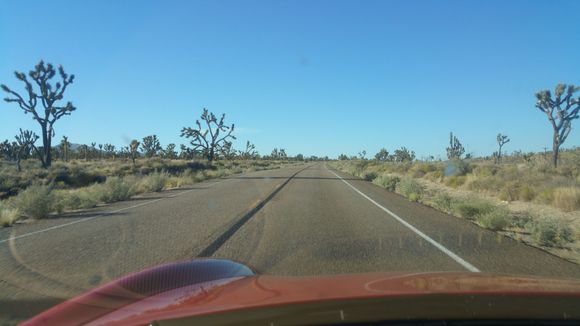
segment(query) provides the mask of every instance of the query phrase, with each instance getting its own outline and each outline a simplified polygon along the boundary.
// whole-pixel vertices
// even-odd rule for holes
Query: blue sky
[[[550,144],[551,130],[544,115],[534,107],[536,90],[552,88],[559,82],[580,84],[580,1],[158,1],[0,1],[0,81],[15,89],[22,89],[12,75],[14,70],[28,71],[41,59],[63,66],[77,78],[66,95],[79,109],[56,124],[56,139],[66,134],[73,143],[108,142],[121,146],[133,139],[156,133],[163,144],[185,142],[179,135],[182,126],[192,126],[204,106],[216,113],[226,112],[228,121],[236,123],[239,148],[249,139],[263,155],[275,147],[285,148],[289,154],[323,155],[354,154],[364,149],[370,154],[385,146],[389,151],[404,145],[421,155],[444,155],[450,130],[456,134],[469,152],[486,155],[496,149],[495,136],[499,131],[513,138],[505,149],[539,150]],[[0,139],[13,138],[19,127],[39,130],[34,121],[13,104],[0,102]],[[573,130],[565,146],[580,146],[580,131]]]

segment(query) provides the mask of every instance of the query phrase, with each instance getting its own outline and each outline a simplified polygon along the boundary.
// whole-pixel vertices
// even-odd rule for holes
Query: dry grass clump
[[[9,226],[13,224],[19,219],[21,214],[20,213],[17,209],[12,207],[8,205],[2,204],[0,201],[0,225],[1,227],[5,227]]]
[[[552,202],[554,206],[559,208],[565,211],[574,211],[580,209],[580,189],[576,187],[562,187],[554,190],[553,195],[553,200]]]
[[[170,177],[170,176],[167,172],[163,171],[164,172],[155,172],[141,178],[138,182],[136,192],[139,193],[154,192],[158,192],[162,191],[165,187],[166,183]]]

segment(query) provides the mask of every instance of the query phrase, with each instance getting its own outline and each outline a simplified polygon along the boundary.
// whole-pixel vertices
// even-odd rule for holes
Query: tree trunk
[[[558,139],[558,133],[556,132],[554,132],[553,143],[553,151],[552,156],[553,164],[554,168],[557,168],[559,152],[559,147],[560,145]]]
[[[52,162],[52,153],[51,140],[51,136],[50,133],[47,137],[47,144],[45,148],[44,147],[45,157],[45,161],[46,167],[50,167]]]
[[[41,125],[42,136],[42,140],[43,146],[41,154],[40,152],[39,154],[43,169],[49,167],[51,163],[50,158],[50,140],[48,136],[47,129],[46,125]]]

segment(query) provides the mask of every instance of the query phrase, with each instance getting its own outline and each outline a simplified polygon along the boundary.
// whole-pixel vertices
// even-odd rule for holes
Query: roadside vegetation
[[[6,94],[5,101],[29,116],[38,124],[40,136],[33,131],[20,129],[13,141],[7,140],[0,142],[0,227],[6,227],[24,219],[42,219],[66,211],[91,208],[101,204],[126,200],[136,195],[189,185],[209,179],[253,171],[278,168],[282,165],[305,160],[304,155],[288,156],[284,149],[275,148],[270,155],[260,155],[255,149],[255,145],[247,141],[244,149],[239,150],[233,149],[234,124],[226,125],[224,113],[219,117],[205,108],[192,127],[183,127],[180,132],[186,143],[177,147],[175,143],[169,143],[164,148],[156,134],[145,135],[141,140],[131,139],[126,146],[118,147],[109,143],[73,144],[70,137],[64,135],[57,145],[55,139],[57,122],[64,117],[72,115],[77,109],[70,100],[65,102],[65,92],[75,83],[75,76],[67,73],[61,65],[57,67],[41,60],[29,73],[15,71],[14,75],[21,90],[0,83],[0,88]],[[309,160],[319,160],[316,156]]]
[[[135,168],[130,160],[110,160],[55,162],[47,169],[42,168],[33,160],[23,162],[24,171],[18,172],[12,162],[0,161],[0,197],[0,226],[9,226],[22,219],[39,219],[67,211],[92,208],[102,204],[126,200],[136,195],[192,185],[209,179],[267,169],[276,169],[286,164],[296,163],[289,160],[228,160],[214,162],[174,160],[156,158],[136,160]]]
[[[458,158],[453,150],[448,153],[451,158],[445,161],[429,160],[398,160],[394,155],[384,160],[345,159],[329,163],[332,167],[375,184],[390,191],[395,192],[415,202],[419,202],[455,216],[469,220],[481,227],[502,233],[524,242],[545,248],[562,256],[580,262],[580,248],[577,243],[580,238],[580,148],[559,151],[558,167],[554,168],[551,153],[528,153],[516,152],[502,157],[501,164],[497,159],[497,155],[480,158]],[[456,139],[453,135],[450,143],[457,149]],[[377,157],[385,156],[380,151]]]

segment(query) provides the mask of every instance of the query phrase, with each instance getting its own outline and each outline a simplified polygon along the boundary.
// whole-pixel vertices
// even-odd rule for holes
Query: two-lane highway
[[[162,263],[201,257],[227,258],[242,262],[259,272],[282,275],[302,275],[384,271],[390,272],[475,271],[523,274],[575,278],[580,277],[580,266],[483,229],[470,223],[407,200],[372,184],[329,169],[325,164],[317,163],[212,180],[187,188],[163,192],[85,212],[0,230],[0,320],[27,317],[63,300],[122,275]]]

